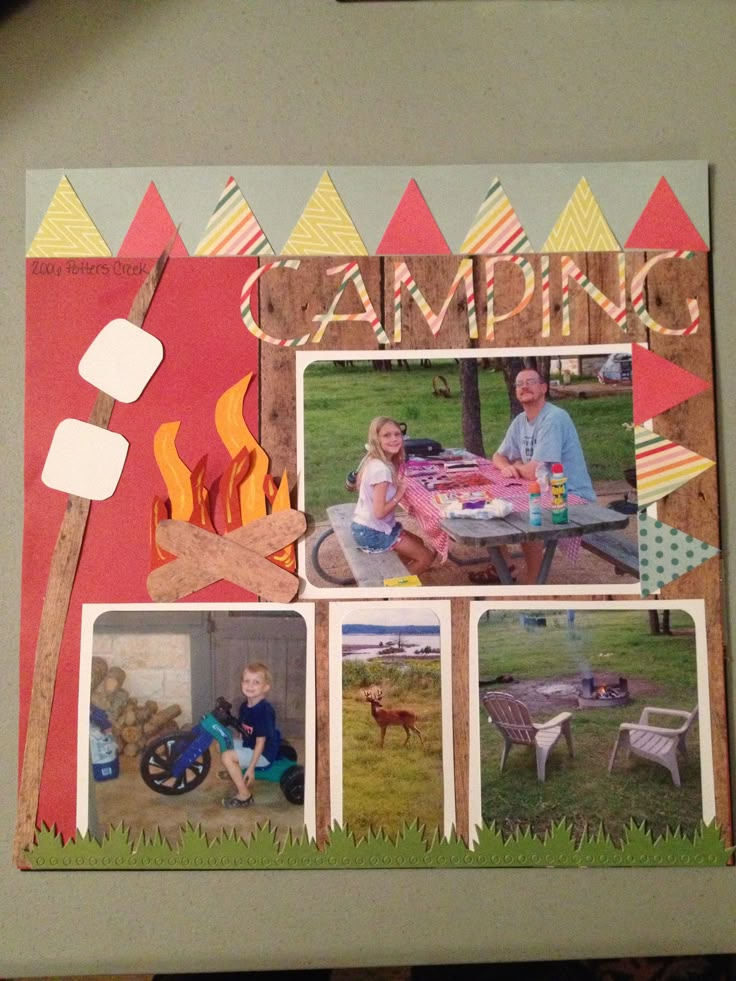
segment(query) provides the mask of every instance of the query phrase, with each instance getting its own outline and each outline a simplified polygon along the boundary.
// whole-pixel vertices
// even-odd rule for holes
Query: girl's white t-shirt
[[[393,471],[387,464],[377,458],[373,458],[368,460],[363,469],[360,481],[359,496],[353,517],[353,521],[359,524],[387,534],[391,532],[396,522],[395,512],[391,511],[385,518],[380,519],[375,516],[373,505],[374,488],[376,484],[387,482],[386,500],[390,501],[396,494]]]

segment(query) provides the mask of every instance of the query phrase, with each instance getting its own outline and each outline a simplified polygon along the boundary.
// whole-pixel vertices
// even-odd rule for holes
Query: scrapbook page
[[[704,161],[421,167],[236,167],[36,171],[28,173],[24,544],[21,635],[20,782],[14,860],[27,869],[362,868],[726,864],[732,848],[721,593],[707,175]]]

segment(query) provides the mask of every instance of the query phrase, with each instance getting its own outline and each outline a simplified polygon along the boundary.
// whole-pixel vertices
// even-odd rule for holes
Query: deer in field
[[[381,730],[380,745],[383,749],[387,727],[392,726],[402,726],[406,733],[406,739],[403,745],[407,746],[412,731],[419,737],[420,742],[423,746],[423,739],[422,734],[416,724],[417,717],[415,713],[404,709],[382,709],[382,700],[383,694],[381,689],[363,690],[364,699],[370,703],[372,716]]]

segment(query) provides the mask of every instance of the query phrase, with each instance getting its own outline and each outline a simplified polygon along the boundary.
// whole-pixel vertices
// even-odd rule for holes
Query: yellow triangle
[[[310,255],[314,256],[337,255],[368,255],[367,250],[326,170],[325,171],[286,243],[280,251],[281,255]]]
[[[67,258],[86,257],[110,257],[112,254],[66,177],[62,177],[42,222],[27,252],[27,257]]]
[[[582,177],[572,196],[560,215],[542,248],[541,252],[598,251],[622,251],[620,246],[607,223],[586,179]]]

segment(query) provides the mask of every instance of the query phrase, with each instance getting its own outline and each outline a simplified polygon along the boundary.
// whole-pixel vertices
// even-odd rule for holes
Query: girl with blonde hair
[[[436,554],[425,545],[421,538],[405,530],[397,519],[394,512],[406,493],[406,483],[403,473],[405,458],[402,432],[397,422],[390,417],[378,416],[371,421],[368,432],[367,451],[360,465],[358,473],[359,498],[355,509],[351,529],[357,548],[370,553],[378,553],[394,550],[410,572],[418,575],[430,568]]]

